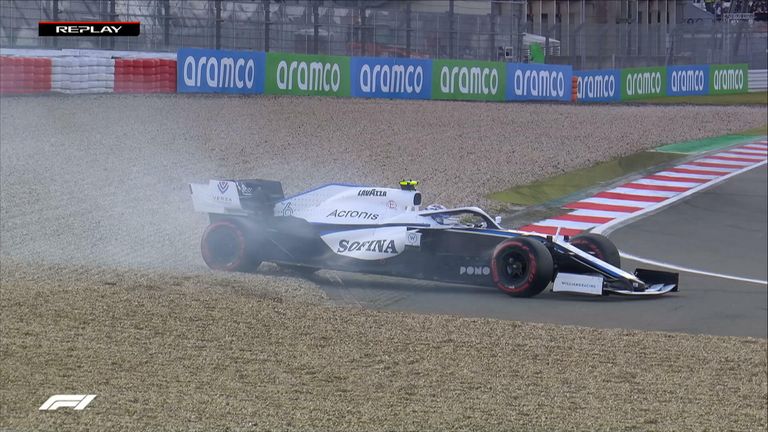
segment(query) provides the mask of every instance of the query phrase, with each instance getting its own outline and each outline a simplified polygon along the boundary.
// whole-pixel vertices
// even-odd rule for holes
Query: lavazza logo
[[[375,213],[370,213],[365,211],[347,210],[334,210],[325,217],[344,218],[356,219],[373,220],[378,220],[379,215]]]
[[[525,96],[529,95],[533,96],[550,97],[554,96],[559,97],[563,97],[565,93],[565,83],[564,74],[559,71],[540,70],[538,71],[527,70],[524,72],[518,69],[515,72],[513,81],[515,94],[519,96]]]
[[[465,94],[480,95],[497,94],[499,83],[498,71],[494,68],[480,67],[452,67],[442,66],[440,73],[440,85],[442,93],[455,93],[458,89],[458,93]]]
[[[740,69],[722,69],[714,72],[713,77],[713,85],[715,90],[735,90],[742,89],[744,85],[744,72]]]
[[[381,197],[385,197],[387,196],[387,192],[382,190],[372,189],[364,189],[359,191],[357,195],[360,196],[370,196]]]
[[[280,61],[277,68],[276,79],[278,88],[282,90],[290,90],[294,89],[294,84],[301,90],[308,91],[331,91],[335,92],[339,90],[341,78],[341,71],[339,65],[335,63],[311,62],[312,63],[293,61],[289,64],[285,61]]]
[[[630,96],[637,95],[660,94],[662,89],[662,78],[660,72],[643,72],[639,73],[631,73],[626,76],[626,93]]]
[[[610,74],[605,74],[601,75],[591,75],[578,78],[577,98],[610,98],[614,97],[616,89],[616,81],[614,75]]]
[[[239,58],[235,61],[232,57],[223,57],[219,59],[212,57],[201,56],[196,64],[194,56],[189,56],[184,60],[183,71],[183,78],[186,85],[192,87],[199,87],[203,78],[210,88],[253,88],[256,71],[256,66],[253,59],[247,59]]]
[[[678,92],[703,91],[705,86],[705,75],[703,70],[682,70],[678,71],[672,71],[670,78],[671,91]]]
[[[372,69],[367,63],[361,67],[359,81],[361,90],[366,93],[375,93],[377,90],[377,84],[380,91],[386,93],[420,93],[422,89],[424,76],[423,69],[421,66],[387,65],[375,65]]]

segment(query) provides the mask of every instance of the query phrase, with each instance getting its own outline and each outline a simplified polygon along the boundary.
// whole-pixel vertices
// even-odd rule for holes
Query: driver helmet
[[[444,210],[448,208],[444,206],[439,204],[430,204],[432,205],[428,205],[425,209],[427,211],[431,211]],[[435,214],[430,217],[436,222],[440,224],[444,224],[445,222],[445,216],[441,214]]]

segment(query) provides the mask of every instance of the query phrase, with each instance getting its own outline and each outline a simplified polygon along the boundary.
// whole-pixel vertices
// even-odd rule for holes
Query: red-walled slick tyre
[[[554,266],[552,257],[548,249],[539,241],[524,237],[518,237],[500,243],[493,252],[491,263],[491,273],[494,283],[498,289],[514,297],[529,297],[537,295],[544,290],[553,279]]]
[[[581,250],[590,254],[601,260],[619,268],[621,267],[621,260],[619,252],[615,245],[606,236],[590,233],[586,233],[573,238],[570,242],[570,244]]]
[[[249,234],[241,225],[233,221],[224,220],[212,223],[206,228],[201,241],[201,248],[203,259],[210,269],[235,272],[254,272],[261,262],[254,249],[255,243],[252,239],[253,235]]]

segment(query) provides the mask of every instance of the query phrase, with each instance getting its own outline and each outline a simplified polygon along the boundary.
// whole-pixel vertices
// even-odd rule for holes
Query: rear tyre
[[[618,250],[611,240],[601,234],[586,233],[573,238],[570,242],[570,244],[581,250],[590,254],[601,260],[610,264],[618,268],[621,266],[621,258]]]
[[[251,272],[256,270],[261,262],[255,249],[256,243],[253,234],[248,232],[238,223],[228,220],[222,220],[211,224],[207,227],[202,237],[201,244],[202,257],[208,267],[215,270],[235,272]]]
[[[507,294],[516,297],[530,297],[538,294],[544,290],[553,279],[554,269],[553,259],[548,249],[539,241],[524,237],[520,237],[504,241],[495,248],[491,262],[491,273],[494,283],[498,289]]]

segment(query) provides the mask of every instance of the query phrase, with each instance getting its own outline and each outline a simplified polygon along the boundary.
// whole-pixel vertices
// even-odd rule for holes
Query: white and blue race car
[[[514,297],[534,297],[553,282],[553,291],[598,295],[615,294],[639,296],[655,296],[678,290],[677,273],[638,269],[633,275],[621,269],[618,249],[605,236],[585,234],[570,238],[504,229],[499,224],[499,218],[493,218],[478,207],[446,208],[432,205],[421,210],[422,194],[415,189],[416,182],[402,181],[399,188],[374,187],[344,184],[328,184],[288,197],[284,196],[281,182],[250,179],[246,180],[211,180],[208,184],[190,184],[195,211],[209,213],[210,223],[203,234],[201,245],[203,260],[214,270],[250,272],[266,261],[308,273],[321,269],[326,269],[475,285],[493,286]]]

